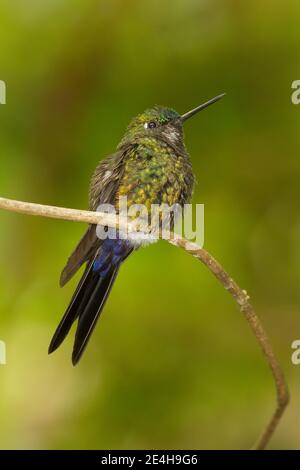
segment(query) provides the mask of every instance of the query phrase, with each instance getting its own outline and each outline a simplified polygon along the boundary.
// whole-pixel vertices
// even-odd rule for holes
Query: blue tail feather
[[[132,248],[127,240],[115,239],[106,239],[103,244],[99,256],[97,256],[93,264],[93,271],[98,272],[101,277],[104,278],[109,274],[111,270],[118,266],[128,255],[128,252],[132,250]]]
[[[78,324],[75,339],[72,358],[74,366],[78,362],[86,346],[107,299],[121,264],[129,255],[134,249],[127,240],[116,239],[116,240],[107,239],[103,243],[98,252],[89,263],[84,275],[79,283],[74,296],[60,324],[55,333],[48,352],[53,352],[61,343],[67,335],[73,322],[78,318]]]

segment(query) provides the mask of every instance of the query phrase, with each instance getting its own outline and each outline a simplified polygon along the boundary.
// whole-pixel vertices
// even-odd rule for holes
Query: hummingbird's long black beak
[[[218,101],[225,96],[226,93],[223,93],[213,98],[208,101],[189,111],[181,116],[181,121],[183,122],[193,116],[200,111],[201,111],[209,106],[214,103]]]

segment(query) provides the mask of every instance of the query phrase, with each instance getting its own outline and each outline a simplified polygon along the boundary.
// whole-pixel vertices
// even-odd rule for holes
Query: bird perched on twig
[[[184,205],[189,202],[192,195],[194,180],[190,159],[184,143],[183,134],[183,123],[192,116],[218,100],[225,95],[220,95],[182,115],[171,109],[157,106],[142,113],[132,120],[115,153],[100,162],[96,169],[91,181],[90,192],[90,209],[95,212],[100,204],[112,204],[117,210],[122,197],[126,196],[128,208],[134,204],[144,204],[149,210],[152,204]],[[73,323],[78,320],[72,357],[74,366],[81,357],[105,304],[121,265],[130,254],[149,239],[143,238],[120,237],[100,239],[97,235],[96,225],[90,225],[85,234],[70,257],[61,275],[60,285],[64,286],[84,263],[87,266],[68,307],[54,335],[49,348],[49,354],[58,348],[67,335]]]

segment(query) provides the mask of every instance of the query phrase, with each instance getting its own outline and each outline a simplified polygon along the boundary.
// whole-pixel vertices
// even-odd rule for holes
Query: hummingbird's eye
[[[149,123],[145,123],[144,126],[146,128],[151,128],[151,129],[155,128],[157,124],[155,123],[157,122],[151,121]]]

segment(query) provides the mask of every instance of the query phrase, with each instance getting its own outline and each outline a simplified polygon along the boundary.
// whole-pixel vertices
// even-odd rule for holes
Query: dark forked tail
[[[69,332],[73,323],[78,319],[77,327],[72,356],[72,362],[75,366],[80,359],[85,349],[108,297],[119,270],[121,263],[125,260],[132,250],[124,240],[106,240],[93,260],[89,262],[72,298],[70,303],[53,337],[48,350],[49,354],[56,350],[61,344]]]

